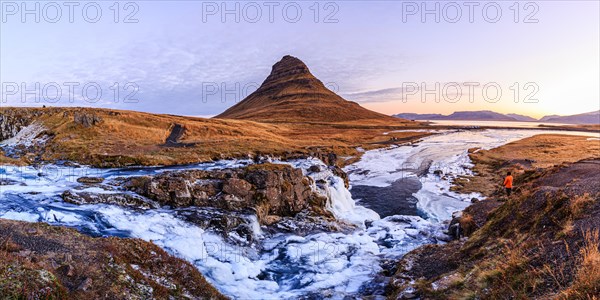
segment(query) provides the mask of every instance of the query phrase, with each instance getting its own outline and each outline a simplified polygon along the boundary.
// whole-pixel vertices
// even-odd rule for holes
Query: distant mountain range
[[[600,124],[600,110],[592,112],[565,116],[553,115],[545,116],[539,119],[536,119],[528,116],[516,114],[503,114],[491,111],[483,110],[485,111],[461,111],[455,112],[449,115],[435,114],[402,113],[394,115],[396,117],[411,120],[461,120],[484,121],[511,121],[534,122],[562,123],[569,124]]]

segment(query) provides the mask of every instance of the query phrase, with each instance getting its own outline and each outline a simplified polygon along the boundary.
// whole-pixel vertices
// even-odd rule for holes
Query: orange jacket
[[[513,177],[511,175],[507,175],[505,179],[503,185],[507,188],[512,188],[513,186]]]

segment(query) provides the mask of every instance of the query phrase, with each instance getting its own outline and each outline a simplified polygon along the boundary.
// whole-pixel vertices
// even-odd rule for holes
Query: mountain
[[[274,65],[270,74],[256,91],[215,118],[226,119],[241,119],[268,122],[320,122],[333,123],[365,120],[395,124],[402,123],[396,118],[375,112],[362,107],[358,104],[344,99],[325,87],[323,83],[312,74],[307,66],[298,58],[287,55]]]
[[[394,115],[396,117],[411,120],[465,120],[488,121],[511,121],[534,122],[564,123],[567,124],[600,124],[600,111],[579,114],[566,116],[554,115],[545,116],[539,119],[540,120],[528,116],[512,113],[506,114],[502,114],[491,111],[458,111],[449,115],[435,114],[402,113]]]
[[[444,116],[440,114],[427,114],[407,113],[400,113],[393,116],[396,117],[401,118],[409,120],[439,120],[446,116]]]
[[[566,116],[546,116],[539,121],[558,123],[575,124],[600,124],[600,110],[598,111]]]
[[[553,118],[562,117],[559,115],[549,115],[545,116],[539,119],[538,121],[546,121]]]
[[[511,113],[507,114],[506,115],[506,116],[511,117],[517,120],[518,121],[527,122],[534,121],[538,121],[535,118],[524,115],[517,114]]]
[[[404,113],[393,115],[396,117],[403,118],[411,120],[466,120],[489,121],[517,121],[517,119],[509,116],[491,111],[461,111],[455,112],[450,115],[432,114],[424,114]]]
[[[491,111],[459,111],[452,114],[448,116],[448,119],[453,120],[480,120],[501,121],[514,121],[517,119],[502,114]]]

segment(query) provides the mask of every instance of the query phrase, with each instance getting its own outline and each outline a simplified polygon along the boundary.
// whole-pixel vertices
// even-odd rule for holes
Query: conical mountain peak
[[[261,88],[268,88],[274,85],[282,84],[280,83],[284,82],[288,82],[300,80],[310,80],[320,84],[320,81],[311,74],[309,69],[306,64],[299,59],[290,55],[286,55],[279,61],[272,66],[271,72],[262,84]]]
[[[273,65],[271,72],[259,88],[243,100],[216,117],[218,118],[239,119],[245,119],[257,121],[280,122],[345,122],[359,120],[376,120],[397,123],[399,119],[368,110],[353,102],[347,101],[330,90],[318,79],[312,75],[306,64],[296,57],[287,55]]]

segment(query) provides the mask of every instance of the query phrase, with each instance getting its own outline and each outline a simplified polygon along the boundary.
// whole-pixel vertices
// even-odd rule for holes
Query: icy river
[[[69,226],[94,236],[136,237],[153,242],[171,253],[192,263],[224,294],[237,299],[287,299],[305,296],[317,298],[341,298],[376,293],[377,285],[373,283],[386,262],[397,260],[409,251],[423,244],[442,243],[449,239],[443,232],[453,212],[463,210],[477,194],[458,194],[450,191],[450,180],[457,175],[469,175],[471,166],[467,153],[468,148],[489,149],[536,134],[549,133],[588,135],[597,138],[599,134],[524,130],[475,130],[471,131],[441,131],[414,144],[364,152],[361,160],[344,168],[350,176],[350,189],[319,160],[309,159],[283,162],[303,169],[305,174],[328,183],[320,192],[329,196],[328,208],[338,219],[357,225],[354,230],[342,232],[321,232],[302,236],[291,233],[266,234],[252,214],[247,216],[255,238],[253,243],[245,245],[233,244],[214,232],[200,228],[183,217],[184,209],[176,210],[166,207],[158,209],[135,209],[112,205],[76,205],[63,202],[60,194],[69,189],[86,189],[90,192],[105,192],[83,187],[76,179],[83,176],[103,177],[106,181],[119,177],[150,175],[171,170],[236,168],[252,163],[251,161],[223,161],[178,167],[103,169],[49,165],[34,167],[0,166],[0,218]],[[322,165],[324,172],[310,173],[307,169],[316,164]]]

